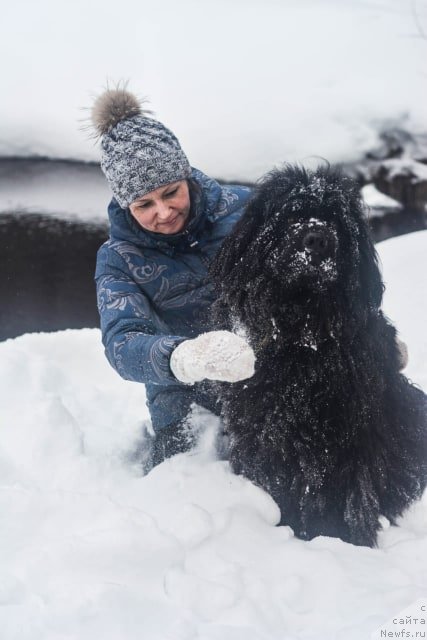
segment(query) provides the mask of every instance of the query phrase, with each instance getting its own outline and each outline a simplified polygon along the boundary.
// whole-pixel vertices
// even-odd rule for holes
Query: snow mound
[[[105,361],[98,330],[87,330],[27,335],[0,344],[1,425],[0,430],[0,494],[1,530],[0,627],[3,640],[142,640],[297,640],[366,639],[382,623],[427,593],[427,497],[412,507],[397,527],[384,527],[377,550],[355,547],[336,539],[321,537],[307,543],[294,538],[289,527],[275,527],[280,515],[272,498],[246,480],[231,473],[227,462],[215,459],[212,443],[217,420],[203,413],[194,417],[206,429],[196,451],[170,459],[143,477],[137,459],[142,446],[142,422],[148,417],[143,386],[121,380]],[[427,231],[385,242],[379,248],[388,289],[384,307],[409,345],[408,375],[427,387],[425,316],[427,301],[425,287]]]

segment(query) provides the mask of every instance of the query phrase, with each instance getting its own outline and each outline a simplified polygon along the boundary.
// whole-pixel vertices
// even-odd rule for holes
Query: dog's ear
[[[256,237],[264,219],[262,203],[259,198],[252,198],[248,203],[244,214],[236,224],[231,234],[226,238],[217,254],[211,264],[210,270],[210,274],[213,280],[219,284],[225,284],[233,273],[237,270],[241,279],[246,267],[250,268],[251,257],[248,248]]]
[[[347,221],[346,232],[351,235],[353,243],[358,246],[351,261],[357,269],[354,274],[356,278],[355,286],[359,289],[358,299],[366,309],[373,310],[378,310],[381,306],[384,289],[379,264],[378,255],[375,248],[367,220],[366,209],[362,199],[359,186],[355,180],[345,176],[339,168],[333,168],[338,187],[336,191],[338,199],[336,207],[339,211],[340,203],[344,205],[346,213],[343,219]]]
[[[385,289],[379,267],[379,259],[368,229],[366,225],[362,225],[359,231],[359,267],[360,291],[362,298],[370,309],[380,309],[383,295]]]

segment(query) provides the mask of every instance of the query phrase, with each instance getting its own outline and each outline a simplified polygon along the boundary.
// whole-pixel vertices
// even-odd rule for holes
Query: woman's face
[[[168,234],[174,234],[182,231],[189,216],[190,208],[190,196],[187,180],[182,180],[161,187],[145,195],[138,199],[129,206],[129,210],[134,218],[143,228],[157,233]]]

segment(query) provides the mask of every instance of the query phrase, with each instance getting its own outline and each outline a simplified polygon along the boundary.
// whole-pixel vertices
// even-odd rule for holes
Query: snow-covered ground
[[[294,538],[289,527],[275,527],[280,513],[270,497],[243,478],[232,475],[226,462],[214,459],[212,441],[216,419],[197,415],[195,420],[207,428],[198,451],[170,459],[142,478],[134,454],[140,445],[140,424],[147,416],[142,385],[122,381],[104,359],[98,330],[87,330],[27,335],[0,344],[0,636],[2,640],[297,640],[366,640],[378,626],[427,593],[427,496],[407,512],[398,527],[388,527],[379,535],[379,549],[358,548],[336,539],[321,537],[307,543]],[[387,288],[385,309],[408,344],[410,357],[407,375],[427,389],[426,285],[427,259],[427,231],[389,240],[379,246]]]
[[[425,132],[427,49],[427,0],[225,0],[158,0],[123,0],[119,3],[108,0],[76,0],[69,2],[54,0],[4,2],[0,24],[0,55],[2,62],[2,95],[0,103],[0,155],[41,156],[98,160],[98,148],[78,129],[88,114],[82,110],[107,83],[129,78],[131,89],[149,98],[156,115],[176,132],[192,164],[218,179],[256,179],[274,164],[320,155],[332,162],[358,159],[361,154],[377,146],[379,131],[396,125],[412,133]]]

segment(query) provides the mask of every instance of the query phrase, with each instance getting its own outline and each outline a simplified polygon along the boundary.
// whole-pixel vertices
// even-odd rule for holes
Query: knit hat
[[[161,123],[149,116],[150,112],[142,109],[140,101],[124,88],[108,89],[98,97],[92,108],[92,123],[101,139],[102,154],[101,159],[101,166],[116,200],[122,208],[126,208],[138,198],[164,185],[191,177],[191,167],[175,135]]]

